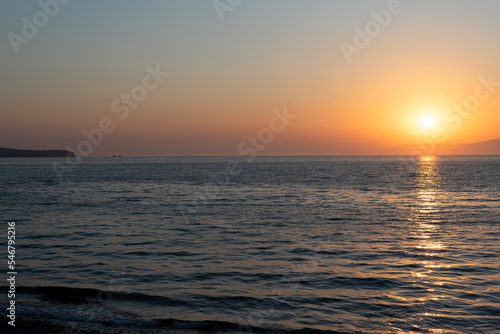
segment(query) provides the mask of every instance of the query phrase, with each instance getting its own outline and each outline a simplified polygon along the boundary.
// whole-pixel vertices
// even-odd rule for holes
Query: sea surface
[[[500,333],[500,156],[420,157],[413,161],[404,157],[261,157],[249,162],[247,158],[89,158],[65,166],[65,159],[0,159],[1,218],[6,236],[8,220],[16,222],[16,315],[29,319],[45,319],[67,325],[67,333],[75,333],[75,328],[88,328],[103,332],[146,333],[235,333],[239,332],[274,333]],[[1,305],[7,307],[6,284],[3,278]]]

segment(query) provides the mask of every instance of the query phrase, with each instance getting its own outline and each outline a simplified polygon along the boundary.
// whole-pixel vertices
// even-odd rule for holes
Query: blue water
[[[18,315],[94,327],[103,332],[117,327],[131,333],[169,330],[184,333],[192,331],[314,333],[500,333],[500,156],[479,157],[423,157],[412,163],[397,157],[260,157],[250,163],[243,158],[88,158],[61,174],[56,173],[49,159],[0,159],[0,180],[2,221],[16,221],[18,286]]]

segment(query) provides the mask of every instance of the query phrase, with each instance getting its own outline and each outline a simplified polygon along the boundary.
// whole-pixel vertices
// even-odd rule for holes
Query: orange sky
[[[275,155],[374,154],[385,148],[414,142],[418,139],[431,138],[437,130],[451,143],[476,142],[500,137],[500,85],[490,92],[481,87],[480,77],[500,82],[499,45],[500,24],[494,14],[500,10],[500,3],[492,0],[477,3],[451,1],[400,1],[398,14],[391,14],[391,19],[349,63],[340,47],[341,43],[355,44],[355,28],[364,29],[374,18],[372,12],[388,11],[390,1],[372,1],[368,3],[305,1],[248,2],[225,14],[222,22],[211,3],[190,2],[173,4],[159,3],[143,6],[134,2],[110,2],[105,4],[95,1],[67,5],[26,44],[18,44],[18,53],[6,37],[0,50],[2,62],[0,146],[42,149],[76,147],[81,140],[88,140],[81,131],[97,129],[102,119],[109,118],[114,127],[92,151],[91,155],[239,155],[238,146],[270,125],[274,108],[285,108],[296,117],[258,154]],[[122,121],[110,105],[144,83],[144,79],[157,65],[168,74]],[[31,17],[40,9],[36,2],[2,4],[2,30],[22,35],[22,17]],[[467,117],[447,110],[476,95],[477,89],[489,97],[480,100],[477,109]],[[421,125],[423,117],[432,117],[436,123],[430,130]],[[87,24],[91,16],[94,24]]]

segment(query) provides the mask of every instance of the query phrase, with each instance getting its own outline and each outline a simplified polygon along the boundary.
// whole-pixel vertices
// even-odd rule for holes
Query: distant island
[[[27,150],[7,148],[0,147],[0,158],[23,157],[76,157],[75,153],[70,151],[62,150]]]
[[[408,155],[419,150],[426,154],[423,150],[430,150],[432,155],[500,155],[500,139],[496,139],[492,140],[465,144],[439,144],[426,142],[424,149],[415,143],[393,147],[379,152],[379,154],[388,155]]]

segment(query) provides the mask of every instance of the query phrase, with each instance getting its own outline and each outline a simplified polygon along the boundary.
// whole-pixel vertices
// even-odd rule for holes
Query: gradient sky
[[[269,125],[274,108],[286,108],[297,117],[264,148],[261,155],[317,155],[374,153],[383,148],[410,143],[432,135],[420,125],[423,117],[432,116],[451,144],[475,142],[500,138],[500,88],[481,102],[477,110],[453,128],[445,119],[446,111],[475,93],[479,75],[500,81],[500,0],[471,1],[455,0],[400,1],[402,10],[348,63],[340,47],[341,42],[354,44],[355,26],[363,29],[373,18],[370,12],[386,9],[390,1],[245,0],[220,20],[212,1],[181,0],[177,1],[75,0],[60,6],[59,12],[15,53],[7,35],[12,32],[20,35],[24,16],[32,22],[34,14],[42,9],[37,1],[4,0],[0,5],[1,44],[0,49],[1,99],[0,146],[29,149],[41,149],[74,147],[85,138],[81,131],[97,128],[103,118],[111,119],[116,129],[111,133],[105,134],[102,143],[93,147],[92,155],[239,155],[237,146]],[[147,66],[154,68],[157,64],[170,75],[121,121],[112,110],[110,103],[143,82]]]

